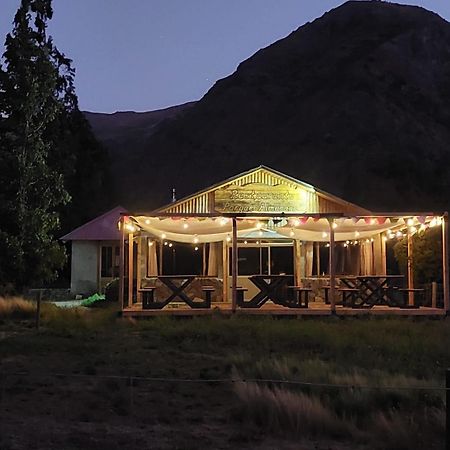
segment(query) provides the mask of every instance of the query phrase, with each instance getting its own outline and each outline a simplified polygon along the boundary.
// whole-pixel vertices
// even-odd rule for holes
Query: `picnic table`
[[[244,300],[243,297],[239,299],[238,306],[244,308],[259,308],[268,301],[270,300],[274,303],[280,305],[293,307],[292,302],[289,297],[289,288],[293,283],[293,275],[254,275],[249,277],[249,280],[260,290],[251,300]]]
[[[340,279],[344,286],[344,289],[357,289],[358,293],[354,297],[351,307],[371,307],[378,305],[397,306],[397,301],[393,298],[394,288],[399,287],[403,284],[404,275],[360,275],[362,276],[340,277]]]
[[[210,308],[211,304],[211,287],[209,286],[202,289],[206,297],[203,301],[195,301],[187,295],[187,289],[197,277],[197,275],[161,275],[157,277],[161,282],[164,285],[170,290],[170,295],[164,299],[157,301],[154,297],[153,291],[145,303],[145,309],[161,309],[163,308],[176,299],[178,299],[184,302],[192,308]],[[145,292],[145,288],[141,290]]]

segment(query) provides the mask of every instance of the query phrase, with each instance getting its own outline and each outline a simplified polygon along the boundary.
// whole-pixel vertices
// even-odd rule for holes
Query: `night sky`
[[[54,16],[48,27],[59,49],[72,59],[77,72],[76,85],[81,109],[86,110],[108,112],[119,110],[147,111],[157,109],[201,98],[216,81],[234,72],[238,64],[262,48],[285,36],[306,22],[314,19],[344,2],[333,0],[125,0],[53,0]],[[0,0],[0,33],[2,41],[11,28],[14,15],[21,0]],[[416,1],[398,2],[419,5],[436,12],[450,21],[450,0],[420,0]]]

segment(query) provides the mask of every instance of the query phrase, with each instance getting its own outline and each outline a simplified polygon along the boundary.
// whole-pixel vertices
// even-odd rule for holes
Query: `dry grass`
[[[439,391],[414,389],[418,387],[429,387],[443,385],[434,379],[426,380],[400,374],[393,375],[380,370],[367,372],[360,369],[336,366],[332,363],[316,359],[299,361],[292,357],[279,359],[274,358],[264,359],[252,363],[243,356],[236,356],[234,361],[240,368],[234,370],[236,379],[294,380],[318,383],[317,387],[291,384],[281,387],[270,382],[252,383],[237,382],[234,390],[243,406],[242,413],[248,421],[277,433],[287,432],[303,437],[321,435],[350,437],[371,443],[373,448],[394,449],[421,449],[425,443],[435,442],[444,437],[445,429],[443,393]],[[333,387],[319,386],[323,383],[337,386]],[[378,438],[381,434],[384,438],[380,446]]]
[[[271,432],[279,433],[287,432],[296,436],[318,435],[325,436],[342,437],[352,435],[354,430],[350,422],[344,422],[316,397],[275,387],[271,388],[250,382],[235,382],[234,387],[235,392],[244,405],[244,417]]]
[[[36,305],[32,302],[24,299],[20,297],[8,297],[6,298],[0,297],[0,319],[15,318],[29,318],[34,316],[36,309]]]

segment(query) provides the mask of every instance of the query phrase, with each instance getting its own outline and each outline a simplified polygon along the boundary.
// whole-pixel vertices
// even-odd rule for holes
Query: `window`
[[[240,246],[238,248],[238,275],[242,276],[259,275],[276,275],[283,274],[292,275],[294,270],[293,250],[293,246],[284,246],[276,247],[260,245],[256,246]],[[230,247],[229,260],[229,274],[233,273],[231,264],[232,258],[232,251]]]
[[[101,249],[101,277],[112,277],[113,275],[112,271],[113,267],[113,247],[111,246],[102,246]]]

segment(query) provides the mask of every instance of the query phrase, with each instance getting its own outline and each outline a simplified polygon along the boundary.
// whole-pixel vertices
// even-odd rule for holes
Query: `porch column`
[[[222,273],[223,281],[223,302],[227,302],[228,301],[229,271],[229,266],[228,257],[229,259],[227,240],[225,239],[222,244],[223,248],[222,256],[223,266],[223,275]]]
[[[125,223],[123,215],[120,219],[120,237],[119,268],[119,302],[123,310],[126,307],[124,295],[124,269],[125,235]]]
[[[331,311],[334,315],[336,311],[335,302],[335,287],[336,283],[335,270],[335,238],[333,225],[334,221],[333,219],[329,219],[329,232],[330,236],[329,243],[330,247],[329,248],[329,264],[330,286],[329,296]]]
[[[412,260],[413,252],[412,235],[408,227],[407,232],[407,277],[408,289],[413,289],[414,287],[413,271]],[[408,305],[413,307],[414,303],[414,292],[408,292]]]
[[[237,221],[235,216],[232,219],[232,311],[235,312],[237,303],[237,262],[238,264],[237,257]]]
[[[159,242],[159,265],[158,274],[161,275],[163,274],[163,255],[164,243],[162,239]]]
[[[448,313],[450,309],[449,294],[449,260],[448,237],[448,232],[449,228],[448,223],[448,213],[446,212],[443,217],[442,226],[442,245],[443,255],[442,259],[443,263],[443,288],[444,306],[444,310]]]
[[[295,239],[294,242],[294,268],[295,282],[294,282],[296,286],[301,286],[302,277],[304,277],[304,264],[302,264],[302,256],[301,254],[302,244],[299,240]]]
[[[134,247],[133,240],[134,236],[133,233],[129,233],[128,238],[128,305],[132,305],[133,301],[133,266],[133,253]]]
[[[316,257],[315,259],[316,265],[316,274],[318,278],[320,275],[320,246],[319,242],[315,242],[314,244],[314,248]]]

